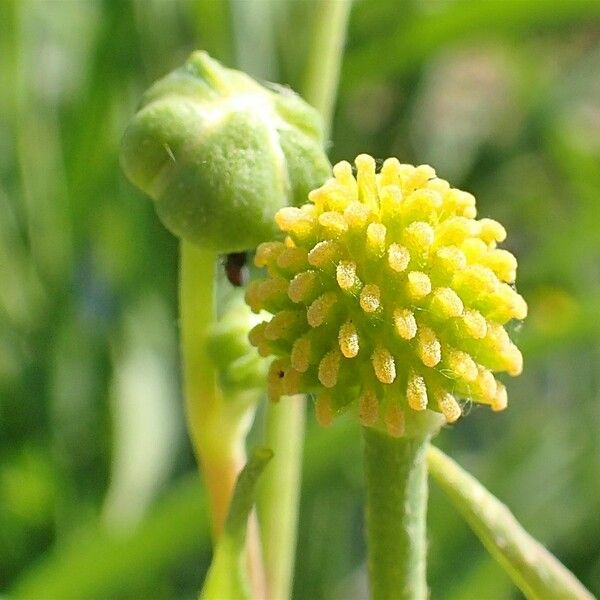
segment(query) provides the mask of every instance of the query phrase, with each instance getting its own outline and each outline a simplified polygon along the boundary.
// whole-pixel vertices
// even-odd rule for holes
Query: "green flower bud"
[[[194,52],[184,65],[154,84],[145,94],[141,108],[128,126],[122,143],[121,164],[128,178],[155,201],[157,213],[167,228],[178,237],[222,254],[249,249],[276,233],[273,214],[283,206],[303,203],[309,191],[321,184],[330,175],[330,165],[323,150],[323,131],[318,113],[291,90],[276,86],[264,87],[245,74],[226,68],[203,52]]]

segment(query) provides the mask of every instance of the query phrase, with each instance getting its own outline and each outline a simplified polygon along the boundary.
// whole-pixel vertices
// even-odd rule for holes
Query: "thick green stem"
[[[428,492],[426,455],[430,436],[410,438],[393,438],[386,434],[369,428],[363,428],[365,448],[365,472],[367,499],[366,517],[369,575],[373,600],[420,600],[428,597],[426,578],[426,516]]]

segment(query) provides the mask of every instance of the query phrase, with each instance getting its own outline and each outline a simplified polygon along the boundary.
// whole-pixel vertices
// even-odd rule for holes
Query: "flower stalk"
[[[208,491],[213,540],[218,539],[224,527],[237,476],[245,465],[246,459],[244,444],[254,410],[252,404],[245,402],[236,402],[224,397],[217,379],[217,371],[208,352],[208,336],[215,319],[215,294],[217,255],[182,240],[180,247],[180,286],[179,290],[181,345],[184,376],[184,393],[188,428],[195,455]],[[264,596],[264,578],[262,572],[260,545],[256,522],[251,518],[247,541],[250,578],[256,597]]]
[[[261,537],[263,541],[266,583],[270,598],[275,600],[289,598],[291,593],[297,534],[297,528],[306,406],[306,401],[303,395],[297,395],[288,398],[283,402],[277,404],[269,403],[266,412],[266,423],[265,444],[277,451],[263,479],[259,492],[259,516],[261,527]]]
[[[427,598],[426,570],[426,512],[428,492],[426,455],[430,437],[414,438],[394,438],[384,433],[363,426],[366,492],[367,498],[366,515],[369,575],[373,600],[423,600]]]
[[[412,417],[407,421],[405,437],[394,437],[385,432],[369,427],[363,427],[365,484],[366,488],[366,532],[368,552],[368,566],[372,600],[419,600],[428,598],[426,578],[426,516],[428,495],[427,474],[427,453],[432,439],[444,422],[443,416],[431,411],[426,411]]]
[[[181,348],[184,376],[184,393],[188,428],[196,456],[207,481],[213,481],[215,485],[209,485],[213,535],[217,536],[221,530],[225,519],[228,502],[223,502],[223,497],[229,498],[237,474],[233,464],[243,460],[243,450],[230,430],[222,444],[217,443],[218,434],[206,426],[206,422],[216,422],[224,405],[217,383],[217,374],[207,354],[206,340],[208,328],[214,320],[215,269],[216,256],[213,252],[201,250],[182,240],[180,248],[180,314]]]

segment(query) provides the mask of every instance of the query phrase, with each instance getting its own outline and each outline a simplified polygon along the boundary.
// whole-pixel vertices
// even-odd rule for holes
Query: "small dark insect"
[[[233,286],[240,287],[246,282],[248,275],[248,271],[246,267],[246,252],[236,253],[228,254],[225,258],[225,270],[228,280]]]

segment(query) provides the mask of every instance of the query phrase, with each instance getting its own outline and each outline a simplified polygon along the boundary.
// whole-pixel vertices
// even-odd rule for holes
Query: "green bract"
[[[127,128],[122,144],[121,164],[129,179],[155,201],[157,212],[166,227],[177,236],[200,246],[224,253],[249,249],[276,233],[273,216],[278,209],[289,204],[302,204],[310,190],[321,184],[330,175],[330,166],[323,149],[323,131],[318,113],[290,89],[275,86],[265,87],[243,73],[226,68],[203,52],[194,52],[184,65],[157,82],[146,92],[140,109]]]

